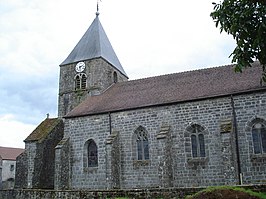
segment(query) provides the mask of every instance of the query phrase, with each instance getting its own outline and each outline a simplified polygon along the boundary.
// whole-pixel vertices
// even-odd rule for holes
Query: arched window
[[[137,156],[137,160],[148,160],[149,158],[149,148],[148,135],[146,131],[143,127],[139,127],[135,132],[136,152]]]
[[[266,129],[265,125],[262,122],[258,121],[254,123],[252,127],[252,134],[253,144],[254,152],[255,154],[266,153]]]
[[[88,160],[88,167],[97,167],[98,165],[98,154],[97,147],[96,143],[92,140],[89,140],[88,143],[87,148],[88,146],[87,150]]]
[[[81,74],[77,74],[75,77],[75,90],[79,90],[82,89],[82,90],[86,89],[87,85],[87,78],[86,74],[82,73]]]
[[[113,75],[113,79],[114,83],[117,83],[118,79],[117,74],[118,73],[114,71]]]
[[[204,157],[206,156],[205,151],[204,135],[203,134],[204,128],[201,126],[197,124],[193,124],[191,127],[191,141],[192,153],[192,157]]]

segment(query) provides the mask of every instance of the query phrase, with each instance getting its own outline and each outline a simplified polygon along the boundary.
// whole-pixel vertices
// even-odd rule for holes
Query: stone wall
[[[54,188],[55,160],[55,148],[58,143],[62,140],[64,131],[64,125],[62,120],[58,120],[55,126],[49,130],[48,134],[43,137],[39,138],[35,140],[27,141],[25,143],[25,152],[18,157],[17,167],[18,166],[16,178],[16,184],[15,182],[17,188],[33,188],[52,189]],[[48,129],[42,129],[41,132]]]
[[[28,184],[27,186],[28,169],[28,165],[27,154],[28,153],[24,152],[23,153],[19,155],[16,159],[16,167],[15,188],[27,188]]]
[[[69,177],[70,181],[69,183],[70,189],[103,189],[107,188],[107,179],[106,148],[106,139],[110,134],[110,130],[108,113],[106,115],[77,118],[65,122],[65,130],[64,139],[69,139],[70,161],[70,175]],[[98,150],[98,167],[87,167],[87,159],[85,155],[87,150],[85,143],[91,139],[96,143]]]
[[[61,121],[49,134],[46,138],[37,144],[36,154],[34,168],[33,184],[33,188],[42,188],[49,189],[54,188],[54,183],[55,161],[55,148],[60,141],[62,140],[64,131],[63,122]]]
[[[69,139],[62,139],[58,144],[55,149],[55,179],[54,183],[55,189],[60,190],[70,189],[69,188],[70,176],[70,150]]]
[[[110,187],[108,174],[112,171],[108,165],[112,165],[110,157],[112,147],[107,146],[106,142],[110,136],[110,132],[117,132],[120,158],[118,171],[120,172],[119,176],[120,188],[125,189],[136,188],[206,186],[223,185],[227,184],[232,185],[239,183],[239,172],[240,170],[244,184],[254,183],[263,184],[266,177],[266,159],[264,155],[254,155],[252,141],[251,132],[246,125],[256,117],[266,118],[266,93],[251,93],[232,97],[236,114],[236,130],[234,126],[232,100],[230,96],[163,106],[139,109],[85,117],[66,119],[65,137],[69,139],[72,158],[70,162],[71,175],[70,182],[70,188],[103,189]],[[143,161],[137,161],[134,145],[134,132],[140,126],[145,128],[148,133],[150,158]],[[205,149],[206,157],[196,158],[192,157],[190,125],[199,124],[204,128]],[[89,139],[93,139],[98,147],[99,164],[97,168],[84,168],[82,163],[83,159],[84,144]],[[238,169],[235,133],[237,130],[239,147],[240,163],[241,167]]]
[[[167,198],[175,198],[184,199],[185,196],[193,194],[203,189],[203,187],[196,188],[173,188],[151,189],[137,189],[131,190],[133,189],[125,190],[100,190],[96,191],[80,190],[74,190],[70,191],[68,190],[64,191],[44,190],[0,190],[0,198],[3,199],[37,199],[35,198],[42,199],[84,199],[101,199],[122,197],[142,199]],[[262,192],[266,193],[266,185],[258,185],[254,186],[250,185],[251,186],[240,186],[246,189],[250,189],[257,192]]]

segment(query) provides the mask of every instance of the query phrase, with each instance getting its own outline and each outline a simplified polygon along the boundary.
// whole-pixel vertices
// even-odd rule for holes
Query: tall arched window
[[[206,156],[205,151],[205,146],[204,137],[203,133],[204,129],[203,127],[197,124],[193,124],[191,127],[191,141],[192,153],[192,157],[204,157]]]
[[[75,77],[75,90],[79,90],[82,89],[82,90],[86,89],[87,85],[87,77],[85,73],[80,73],[82,74],[77,74]]]
[[[252,127],[252,134],[253,144],[254,152],[255,154],[266,153],[266,129],[265,125],[261,122],[257,121],[259,122],[254,123]]]
[[[98,154],[97,147],[96,143],[92,140],[89,140],[88,143],[87,153],[88,157],[87,156],[88,160],[88,167],[97,167],[98,165]]]
[[[149,158],[149,148],[148,135],[146,131],[143,127],[139,127],[135,132],[136,152],[137,156],[137,160],[148,160]]]

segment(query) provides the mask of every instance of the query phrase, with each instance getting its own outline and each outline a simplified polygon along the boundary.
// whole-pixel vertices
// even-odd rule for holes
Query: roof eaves
[[[80,114],[72,116],[65,116],[62,118],[68,119],[80,117],[84,117],[89,116],[106,114],[119,112],[126,111],[141,109],[146,108],[156,107],[173,105],[183,103],[191,102],[200,101],[208,99],[211,99],[223,97],[233,96],[250,93],[257,92],[261,92],[266,90],[266,87],[261,87],[263,88],[256,89],[252,89],[238,92],[234,92],[225,94],[220,94],[209,96],[204,96],[197,98],[192,98],[194,99],[175,101],[162,103],[154,104],[149,104],[141,106],[135,107],[123,108],[114,110],[110,110],[102,111],[91,113]]]

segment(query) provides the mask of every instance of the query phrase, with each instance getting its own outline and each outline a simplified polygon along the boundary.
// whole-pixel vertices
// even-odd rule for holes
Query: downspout
[[[240,155],[239,148],[238,135],[237,124],[235,108],[234,102],[233,95],[231,95],[231,104],[232,108],[233,124],[233,131],[235,138],[236,155],[237,164],[238,180],[239,185],[242,185],[242,174],[240,160]]]
[[[109,133],[111,136],[112,130],[112,123],[111,116],[111,112],[108,113],[109,119]]]

